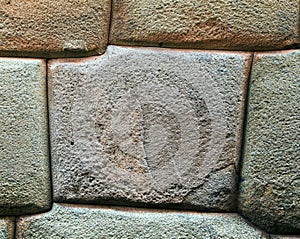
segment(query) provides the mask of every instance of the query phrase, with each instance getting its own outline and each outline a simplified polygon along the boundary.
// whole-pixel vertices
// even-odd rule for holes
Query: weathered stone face
[[[300,43],[299,28],[299,0],[293,0],[286,1],[282,0],[257,1],[255,0],[223,0],[225,1],[211,0],[203,1],[199,0],[193,1],[181,0],[177,1],[167,0],[158,1],[144,0],[113,0],[112,28],[110,42],[114,44],[136,45],[137,44],[157,46],[159,45],[168,46],[178,45],[182,47],[214,49],[236,49],[243,50],[276,49],[285,47],[296,43]]]
[[[214,210],[234,210],[236,170],[236,165],[239,157],[240,133],[242,122],[245,83],[250,55],[246,54],[129,48],[115,47],[111,46],[104,56],[82,60],[51,60],[49,68],[49,87],[51,142],[52,148],[54,194],[55,200],[83,202],[161,205],[175,205],[190,208]]]
[[[242,214],[253,222],[269,232],[278,233],[300,233],[300,201],[299,178],[300,174],[299,135],[300,122],[299,118],[300,112],[299,106],[300,54],[299,50],[293,51],[259,54],[255,57],[251,79],[245,147],[243,158],[242,179],[240,193],[240,204],[239,208]]]
[[[3,239],[13,239],[14,229],[14,219],[9,217],[4,217],[0,218],[0,238]]]
[[[44,60],[28,59],[0,58],[0,148],[0,183],[1,187],[0,194],[0,215],[9,215],[33,213],[47,210],[50,206],[51,195],[50,194],[50,177],[49,172],[47,118],[46,97],[46,66]]]
[[[17,56],[59,57],[90,55],[102,53],[105,51],[108,37],[108,29],[110,18],[110,0],[103,0],[99,1],[91,0],[28,0],[0,0],[0,55]]]
[[[91,207],[88,208],[65,206],[54,204],[54,208],[49,213],[41,215],[29,217],[23,217],[18,220],[18,230],[17,239],[45,239],[49,238],[54,239],[63,238],[83,238],[87,239],[102,238],[106,238],[115,239],[119,238],[126,239],[137,238],[141,239],[154,238],[168,239],[173,238],[206,239],[206,238],[217,239],[226,239],[230,238],[241,239],[266,239],[265,235],[261,232],[253,228],[240,216],[236,214],[231,214],[179,213],[163,211],[162,212],[125,210],[119,209],[107,209]]]

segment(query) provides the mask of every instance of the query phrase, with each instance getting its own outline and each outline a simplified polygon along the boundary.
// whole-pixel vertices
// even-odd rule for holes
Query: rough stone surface
[[[64,60],[54,60],[49,63],[49,84],[50,116],[54,193],[55,200],[62,202],[123,203],[121,204],[173,205],[202,210],[231,210],[235,209],[236,185],[236,165],[239,157],[240,145],[240,133],[242,122],[244,93],[250,58],[250,54],[200,51],[167,50],[117,47],[110,46],[104,56],[84,59]]]
[[[20,0],[0,0],[0,54],[10,56],[12,55],[17,56],[60,57],[75,56],[81,56],[104,53],[108,39],[108,29],[110,18],[110,0],[103,0],[99,1],[93,0]]]
[[[184,0],[163,0],[159,1],[143,0],[113,0],[112,32],[111,30],[110,42],[114,44],[123,44],[127,45],[138,44],[157,46],[174,46],[211,49],[220,49],[257,50],[276,49],[291,46],[296,43],[300,44],[299,27],[299,0],[271,0],[267,1],[247,0],[209,0],[205,1],[199,0],[190,1]]]
[[[243,154],[242,178],[240,193],[240,210],[242,214],[253,222],[269,232],[281,234],[291,233],[300,234],[300,163],[299,140],[300,116],[299,98],[300,92],[300,50],[292,51],[258,54],[255,58],[251,79],[247,125],[244,155]]]
[[[29,217],[23,217],[18,221],[17,234],[17,239],[29,239],[33,238],[38,239],[79,238],[90,239],[100,238],[113,239],[131,239],[136,238],[141,239],[152,238],[171,239],[169,238],[196,239],[226,239],[230,238],[239,239],[266,239],[265,235],[261,232],[251,227],[242,217],[237,214],[218,214],[186,213],[164,212],[140,211],[116,209],[84,208],[65,206],[55,204],[53,209],[49,213],[41,215]]]
[[[13,215],[18,214],[33,213],[46,210],[50,207],[50,183],[48,151],[47,115],[46,100],[47,96],[46,91],[46,65],[43,60],[29,59],[0,58],[0,165],[0,215]]]
[[[13,239],[14,229],[14,219],[12,218],[5,217],[1,217],[0,220],[0,238],[3,239]]]

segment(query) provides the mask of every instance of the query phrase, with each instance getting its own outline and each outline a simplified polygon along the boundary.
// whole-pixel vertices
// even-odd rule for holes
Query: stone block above
[[[14,218],[8,217],[0,217],[0,238],[3,239],[13,239],[14,237]]]
[[[49,58],[58,57],[97,55],[104,52],[107,46],[110,17],[110,0],[103,0],[99,1],[93,0],[20,0],[16,1],[12,0],[0,0],[0,55],[5,56],[18,56],[45,57]]]
[[[170,0],[155,1],[147,0],[113,0],[112,23],[110,38],[110,44],[127,45],[140,45],[193,48],[212,49],[249,50],[260,50],[277,49],[295,46],[296,43],[300,44],[299,26],[300,4],[299,0],[270,0],[266,1],[248,0],[225,0],[221,1],[217,0],[197,0],[193,1],[181,0],[176,1]]]
[[[71,59],[50,60],[48,69],[49,83],[50,121],[54,193],[54,200],[60,202],[101,203],[163,207],[189,208],[199,210],[232,211],[236,206],[236,191],[237,165],[239,160],[240,144],[247,80],[250,65],[251,55],[246,53],[180,50],[164,50],[157,48],[132,48],[109,46],[104,56],[81,59]]]
[[[50,168],[49,164],[48,139],[47,106],[46,79],[46,65],[45,61],[37,59],[26,59],[0,58],[0,166],[0,215],[17,215],[41,212],[49,209],[51,204]]]
[[[267,53],[261,53],[257,54],[254,60],[253,69],[251,75],[245,146],[242,163],[239,211],[253,223],[270,233],[285,234],[300,234],[300,156],[299,145],[300,111],[299,101],[300,89],[300,50],[286,51]]]
[[[208,214],[202,213],[157,211],[151,210],[112,208],[82,207],[74,205],[64,205],[54,204],[53,208],[50,212],[40,215],[20,218],[17,223],[17,239],[49,239],[72,238],[78,238],[93,239],[98,238],[121,239],[130,239],[134,238],[143,239],[155,238],[166,239],[174,238],[195,239],[204,239],[211,238],[226,239],[230,238],[239,239],[268,239],[265,234],[250,226],[242,217],[237,214]]]

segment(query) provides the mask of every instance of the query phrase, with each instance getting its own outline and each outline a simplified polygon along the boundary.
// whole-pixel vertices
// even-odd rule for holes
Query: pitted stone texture
[[[271,0],[267,1],[247,0],[225,0],[221,1],[217,0],[209,0],[205,1],[199,0],[192,1],[182,0],[175,1],[171,0],[154,1],[150,0],[113,0],[113,5],[112,28],[110,39],[111,44],[117,44],[134,45],[139,44],[156,46],[160,45],[165,46],[174,46],[209,49],[220,49],[255,50],[277,49],[290,46],[296,43],[300,43],[299,28],[299,0]]]
[[[154,238],[168,239],[172,238],[193,239],[226,239],[230,238],[239,239],[266,239],[265,235],[261,232],[251,227],[242,217],[237,214],[211,214],[182,212],[180,213],[164,211],[160,212],[149,210],[136,210],[97,208],[93,207],[85,208],[66,206],[54,204],[54,208],[49,213],[30,217],[23,217],[18,221],[17,234],[17,239],[29,239],[33,238],[38,239],[79,238],[90,239],[100,238],[113,239],[130,239],[135,238],[139,239]]]
[[[80,56],[93,55],[105,52],[108,37],[108,30],[110,18],[110,0],[103,0],[99,1],[93,0],[18,0],[0,0],[0,55],[12,56],[57,57]]]
[[[169,50],[118,47],[110,46],[104,56],[82,60],[54,60],[49,63],[49,85],[50,115],[54,194],[55,200],[62,202],[67,201],[103,203],[174,205],[190,208],[216,210],[234,210],[236,193],[235,184],[237,174],[235,168],[239,157],[240,137],[244,98],[244,90],[250,54],[238,54],[234,53]]]
[[[272,53],[259,54],[255,57],[251,79],[245,147],[243,158],[242,175],[242,181],[240,191],[240,210],[243,215],[262,228],[269,232],[282,234],[291,233],[300,233],[300,164],[299,141],[300,115],[299,99],[300,87],[300,50],[296,51],[287,51]]]
[[[0,220],[0,238],[3,239],[13,239],[14,233],[14,220],[13,218],[5,217],[1,217]]]
[[[50,181],[48,155],[47,110],[46,103],[46,65],[43,60],[29,59],[0,58],[0,165],[0,215],[11,215],[33,213],[47,210],[50,206]]]

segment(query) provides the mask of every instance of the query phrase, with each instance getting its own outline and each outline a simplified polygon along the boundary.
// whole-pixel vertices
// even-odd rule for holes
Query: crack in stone
[[[142,139],[141,145],[143,156],[143,160],[147,168],[147,170],[152,180],[151,184],[155,187],[155,182],[154,177],[151,171],[151,168],[149,164],[145,148],[144,144],[145,136],[144,138],[145,133],[144,126],[145,126],[144,121],[144,111],[142,107],[142,105],[137,96],[136,98],[138,101],[138,106],[140,110],[141,114],[141,124],[142,129],[141,136],[141,141]]]
[[[234,163],[230,163],[230,164],[222,166],[213,170],[209,173],[203,178],[203,183],[200,184],[194,187],[191,187],[189,191],[189,192],[186,193],[183,197],[181,203],[185,203],[184,202],[189,195],[193,193],[197,190],[204,186],[208,181],[211,175],[230,167],[230,166],[234,166],[235,165]]]

